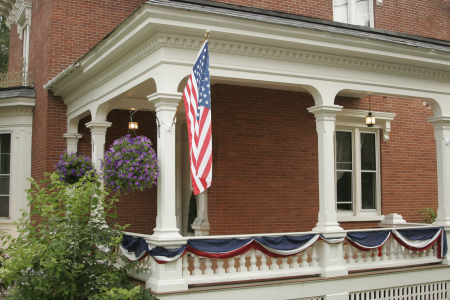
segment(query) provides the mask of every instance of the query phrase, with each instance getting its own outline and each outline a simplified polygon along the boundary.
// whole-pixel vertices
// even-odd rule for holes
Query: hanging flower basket
[[[151,147],[152,143],[147,137],[139,136],[133,138],[129,135],[115,140],[106,153],[102,163],[103,177],[105,186],[114,191],[132,191],[137,190],[142,191],[155,185],[159,173],[156,154],[153,148]]]
[[[64,154],[60,156],[60,160],[58,162],[55,166],[57,174],[58,174],[61,181],[69,184],[73,184],[77,182],[85,175],[89,172],[93,171],[93,166],[91,161],[89,157],[82,155],[79,156],[75,153],[68,153],[64,150]]]

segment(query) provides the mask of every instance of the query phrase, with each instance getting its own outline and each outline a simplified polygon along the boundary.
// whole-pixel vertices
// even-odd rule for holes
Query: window
[[[0,217],[9,217],[9,213],[10,185],[10,154],[11,134],[0,134]]]
[[[334,21],[351,24],[363,26],[368,26],[373,27],[373,0],[333,0],[333,9]]]
[[[380,188],[379,155],[379,134],[378,130],[372,130],[364,128],[353,128],[345,129],[337,128],[335,139],[336,173],[336,206],[338,213],[351,216],[379,215],[380,197],[379,192]]]

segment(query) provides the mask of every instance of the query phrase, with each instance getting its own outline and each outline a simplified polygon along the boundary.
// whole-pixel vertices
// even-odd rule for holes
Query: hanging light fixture
[[[129,130],[134,130],[138,129],[138,122],[134,120],[133,119],[133,114],[134,113],[130,112],[130,119],[129,126]]]
[[[369,95],[369,112],[367,117],[366,115],[366,125],[369,127],[373,127],[375,125],[376,121],[375,117],[373,116],[372,115],[371,108],[370,93]]]

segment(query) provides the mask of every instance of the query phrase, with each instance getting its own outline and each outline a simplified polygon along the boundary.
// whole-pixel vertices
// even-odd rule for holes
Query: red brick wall
[[[314,101],[308,94],[295,92],[225,85],[214,85],[212,91],[214,106],[212,111],[213,149],[213,183],[209,191],[209,217],[211,225],[211,234],[232,234],[307,231],[312,229],[317,222],[318,204],[317,137],[313,115],[308,113],[306,108],[314,105]],[[437,209],[436,157],[433,127],[426,120],[433,112],[420,101],[398,98],[388,98],[374,97],[372,103],[373,110],[398,113],[391,125],[392,129],[389,143],[381,143],[382,171],[382,214],[400,213],[408,222],[420,222],[419,210],[425,206]],[[368,109],[368,99],[337,99],[336,103],[352,109]],[[376,222],[349,222],[340,224],[346,229],[365,228],[376,226]]]
[[[446,0],[430,0],[426,1],[420,0],[391,0],[383,2],[381,6],[375,5],[375,28],[390,30],[427,37],[444,40],[450,40],[450,1]]]
[[[90,49],[100,41],[143,3],[146,1],[142,0],[117,0],[113,1],[107,0],[53,0],[51,7],[51,43],[50,52],[49,79],[54,77],[85,54]]]
[[[22,52],[22,41],[21,41],[17,32],[17,24],[13,24],[11,27],[10,35],[9,56],[9,62],[8,66],[9,72],[17,72],[21,70],[20,67],[21,59],[23,55]]]

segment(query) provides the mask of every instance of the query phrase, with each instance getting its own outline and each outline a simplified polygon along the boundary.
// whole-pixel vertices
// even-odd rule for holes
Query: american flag
[[[191,74],[187,82],[183,95],[185,106],[189,138],[190,165],[192,182],[195,196],[196,195],[206,190],[211,185],[212,177],[212,149],[211,126],[211,106],[210,83],[209,58],[208,45],[206,40],[199,52]]]

